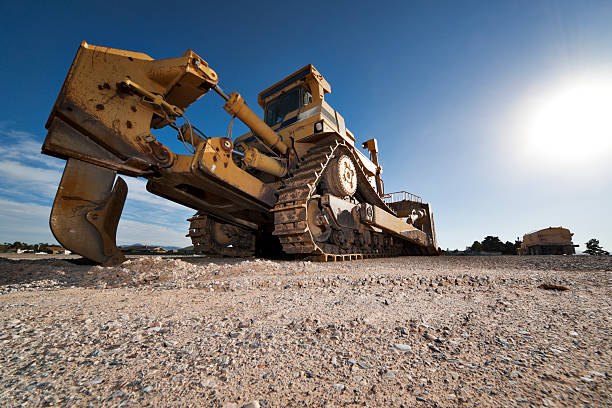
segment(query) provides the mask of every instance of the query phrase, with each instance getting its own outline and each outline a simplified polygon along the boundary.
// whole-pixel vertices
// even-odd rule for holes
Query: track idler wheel
[[[355,166],[351,158],[348,155],[342,154],[337,157],[333,158],[330,163],[325,174],[325,181],[330,193],[337,196],[342,197],[352,196],[357,191],[357,174]]]
[[[117,226],[122,212],[128,189],[124,180],[119,177],[115,183],[116,172],[108,169],[71,158],[67,161],[64,171],[55,199],[50,218],[50,226],[53,234],[60,244],[67,249],[93,261],[107,266],[123,263],[126,259],[116,245],[116,236]]]

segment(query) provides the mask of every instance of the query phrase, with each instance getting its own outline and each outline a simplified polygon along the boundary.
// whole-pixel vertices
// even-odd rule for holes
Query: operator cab
[[[299,85],[266,102],[265,107],[265,123],[272,128],[280,123],[282,128],[283,119],[289,114],[295,112],[299,109],[312,103],[312,93],[303,85]]]
[[[313,66],[310,64],[292,74],[261,92],[258,96],[258,102],[265,112],[264,119],[267,125],[277,131],[306,118],[303,112],[307,111],[311,108],[321,106],[324,102],[324,94],[331,92],[331,86]]]

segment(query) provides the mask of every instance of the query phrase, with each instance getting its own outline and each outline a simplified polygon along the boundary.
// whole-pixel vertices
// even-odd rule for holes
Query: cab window
[[[281,123],[287,114],[298,109],[299,108],[312,102],[312,97],[310,93],[301,86],[289,90],[289,91],[270,101],[266,104],[265,121],[268,126],[273,126],[279,123]]]

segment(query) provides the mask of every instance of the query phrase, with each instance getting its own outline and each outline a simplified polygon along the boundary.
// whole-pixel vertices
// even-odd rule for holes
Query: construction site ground
[[[563,407],[612,407],[612,257],[566,256],[518,257],[409,257],[330,263],[287,261],[214,259],[202,257],[134,257],[121,266],[106,268],[94,266],[73,255],[41,259],[38,254],[0,258],[0,406],[115,406],[288,407]]]

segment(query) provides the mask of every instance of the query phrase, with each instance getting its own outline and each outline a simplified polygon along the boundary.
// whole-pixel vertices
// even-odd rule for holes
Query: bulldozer
[[[561,227],[551,227],[535,231],[524,235],[521,246],[517,251],[519,255],[575,255],[575,249],[578,245],[573,244],[572,239],[573,234],[569,229]]]
[[[91,45],[82,41],[46,124],[48,130],[41,153],[67,160],[50,215],[50,227],[55,237],[66,248],[102,265],[116,265],[126,260],[116,242],[117,227],[127,195],[127,184],[119,175],[147,178],[147,191],[195,210],[188,231],[196,252],[216,256],[278,256],[307,257],[324,262],[404,255],[439,255],[431,206],[409,192],[385,193],[376,138],[362,142],[363,153],[356,145],[356,137],[346,126],[343,117],[324,100],[332,88],[316,68],[309,64],[259,93],[258,103],[264,112],[263,119],[254,112],[238,92],[226,93],[219,84],[219,77],[206,61],[190,50],[178,58],[154,59],[146,54]],[[211,91],[218,95],[232,122],[236,117],[251,131],[237,137],[209,137],[186,116],[186,108]],[[155,135],[155,130],[169,127],[186,148],[186,154],[175,153]]]

